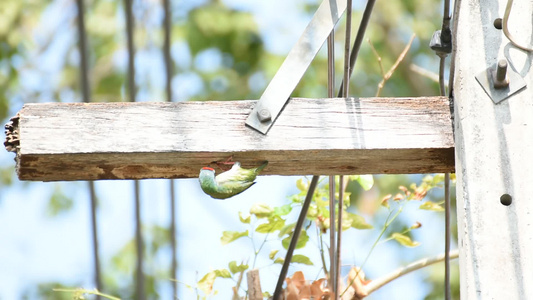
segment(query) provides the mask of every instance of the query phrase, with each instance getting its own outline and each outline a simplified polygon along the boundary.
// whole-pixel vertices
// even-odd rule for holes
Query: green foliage
[[[297,254],[295,255],[293,255],[291,262],[296,263],[304,264],[307,265],[313,265],[312,261],[306,256],[305,255]]]
[[[91,290],[78,288],[79,289],[72,289],[54,288],[53,291],[58,292],[63,292],[70,293],[73,300],[84,300],[88,299],[84,296],[87,294],[98,296],[108,299],[113,300],[120,300],[120,298],[116,297],[106,294],[102,293],[95,289]]]
[[[309,241],[309,237],[306,230],[302,230],[299,237],[295,247],[295,249],[300,249],[306,246],[307,242]],[[288,236],[282,239],[282,244],[283,248],[288,249],[289,245],[294,233],[294,231],[292,231]]]
[[[364,218],[356,214],[352,213],[347,213],[347,216],[344,216],[343,214],[343,218],[348,219],[346,220],[350,221],[350,226],[356,229],[372,229],[373,227],[372,225],[367,223],[364,219]]]
[[[54,191],[50,197],[47,209],[47,215],[52,217],[56,216],[61,213],[70,210],[73,206],[73,199],[64,194],[61,189],[60,185],[55,185]]]
[[[238,213],[239,219],[243,225],[249,228],[244,231],[223,231],[221,241],[224,245],[228,244],[242,237],[248,237],[254,249],[252,268],[266,243],[277,245],[278,249],[273,249],[267,254],[263,254],[274,264],[283,264],[285,259],[279,254],[287,250],[294,234],[295,223],[287,221],[295,207],[301,206],[306,195],[309,184],[308,179],[302,178],[295,181],[299,192],[288,197],[288,203],[275,207],[262,203],[256,203],[251,206],[248,216],[241,212]],[[420,185],[410,183],[409,188],[402,185],[398,187],[400,192],[393,197],[391,193],[378,202],[389,213],[374,244],[363,263],[363,266],[376,245],[393,240],[405,247],[412,248],[419,246],[420,242],[413,240],[410,236],[410,232],[423,226],[418,222],[400,232],[392,232],[388,238],[381,240],[382,237],[388,230],[403,210],[407,203],[424,199],[429,191],[442,185],[444,178],[440,173],[436,175],[424,177]],[[300,250],[305,249],[310,240],[309,232],[319,232],[322,236],[329,231],[329,184],[320,181],[312,199],[307,217],[308,223],[300,233],[295,249]],[[237,265],[237,261],[230,261],[228,270],[224,269],[208,272],[197,284],[199,289],[203,291],[206,296],[213,293],[213,286],[216,278],[232,278],[239,275],[250,267],[246,264]],[[350,192],[345,192],[343,199],[343,230],[367,230],[374,229],[374,225],[367,222],[363,216],[351,211]],[[356,182],[365,191],[370,190],[374,184],[373,176],[369,175],[345,176],[349,182]],[[316,264],[307,256],[300,253],[295,253],[292,258],[291,263],[311,266]],[[323,248],[328,247],[323,241],[328,238],[319,238],[320,253],[324,256]],[[275,233],[278,239],[271,240],[267,237]],[[336,183],[336,197],[340,195],[339,187]],[[259,247],[255,247],[258,240],[262,241]],[[326,261],[326,257],[322,257],[322,264]],[[428,202],[438,206],[435,202],[427,201]],[[326,270],[325,264],[322,269]],[[336,216],[340,212],[336,211]],[[281,241],[281,245],[277,244]]]
[[[444,203],[443,202],[439,203],[436,203],[431,201],[427,201],[422,204],[421,204],[419,208],[421,209],[428,210],[437,211],[441,212],[445,210],[440,204]]]
[[[248,230],[247,230],[243,232],[231,231],[225,231],[224,230],[223,235],[221,238],[221,243],[224,245],[234,241],[242,237],[244,237],[248,236]]]
[[[415,247],[420,245],[420,243],[415,241],[412,241],[410,237],[404,234],[399,233],[395,232],[397,233],[393,233],[391,237],[399,243],[404,246],[409,247]]]
[[[232,274],[234,274],[242,272],[248,269],[250,267],[246,264],[243,264],[237,265],[236,261],[231,261],[228,266],[229,266],[229,270],[230,270]]]

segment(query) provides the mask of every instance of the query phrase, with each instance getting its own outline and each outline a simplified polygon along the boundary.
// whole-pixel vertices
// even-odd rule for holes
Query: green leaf
[[[236,261],[231,261],[228,266],[229,266],[229,270],[230,270],[232,274],[239,273],[248,269],[250,267],[247,265],[243,264],[237,265]]]
[[[216,275],[214,271],[208,273],[198,281],[197,286],[198,289],[202,291],[206,295],[212,294],[211,293],[213,289],[214,282],[217,276]]]
[[[282,229],[285,224],[285,220],[277,216],[273,218],[269,218],[268,222],[263,224],[261,224],[257,227],[255,231],[261,233],[269,233]]]
[[[433,180],[432,182],[434,186],[435,186],[444,181],[445,175],[442,173],[438,173],[440,174],[435,174],[434,178],[433,176]]]
[[[418,207],[421,209],[433,211],[443,211],[445,210],[443,207],[436,203],[431,201],[427,201],[425,202]]]
[[[275,207],[274,210],[274,215],[281,216],[283,216],[289,214],[292,210],[292,206],[289,204],[287,204],[279,207]]]
[[[245,217],[244,218],[244,214],[241,212],[239,212],[239,218],[241,222],[245,224],[249,224],[250,222],[251,216],[249,215]]]
[[[230,278],[232,277],[230,271],[229,271],[226,269],[219,269],[214,271],[217,277],[226,278]]]
[[[415,241],[412,241],[411,238],[403,234],[399,233],[393,233],[391,237],[397,241],[399,243],[404,246],[409,247],[416,247],[420,245],[420,243]]]
[[[308,187],[308,183],[304,183],[303,178],[301,178],[297,180],[296,184],[297,188],[301,191],[307,191]]]
[[[292,223],[285,225],[280,231],[278,235],[280,238],[286,234],[288,234],[292,232],[295,227],[296,223]]]
[[[270,216],[271,216],[274,211],[271,207],[266,204],[258,203],[257,203],[253,205],[250,210],[250,214],[252,214],[256,216],[258,218],[266,218]]]
[[[275,255],[280,251],[278,250],[272,250],[269,254],[269,258],[272,259],[274,259]]]
[[[363,217],[356,214],[350,213],[348,213],[348,215],[351,220],[351,227],[358,229],[372,229],[373,227],[372,225],[367,223]]]
[[[309,236],[308,236],[306,231],[304,230],[302,230],[296,245],[295,249],[299,249],[305,247],[306,244],[309,240]],[[282,240],[282,246],[286,249],[288,249],[290,242],[294,233],[294,231],[292,234]]]
[[[279,257],[274,260],[275,265],[276,263],[279,264],[283,264],[284,262],[284,258]]]
[[[62,191],[60,186],[56,184],[53,192],[50,198],[47,209],[47,215],[53,217],[58,215],[61,213],[69,211],[73,206],[74,202],[73,199],[65,195]]]
[[[246,231],[242,232],[232,231],[225,231],[223,232],[223,236],[221,237],[221,241],[222,245],[225,245],[238,239],[242,237],[248,236],[249,233],[247,229]]]
[[[262,293],[263,297],[264,298],[270,299],[269,298],[273,296],[267,291]]]
[[[373,175],[359,175],[357,179],[356,180],[361,186],[365,191],[367,191],[371,189],[373,187],[374,183]]]
[[[307,265],[313,265],[312,261],[306,256],[298,254],[294,254],[291,261],[293,263],[299,263]]]

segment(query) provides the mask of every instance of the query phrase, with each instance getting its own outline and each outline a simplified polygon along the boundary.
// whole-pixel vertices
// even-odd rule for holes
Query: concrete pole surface
[[[520,50],[505,37],[504,33],[493,25],[494,19],[504,17],[507,0],[493,0],[489,1],[461,0],[457,6],[454,25],[457,33],[454,37],[455,64],[454,77],[456,164],[457,184],[457,205],[460,255],[461,299],[533,299],[533,72],[532,67],[533,53]],[[503,58],[507,60],[509,69],[515,70],[525,81],[527,87],[496,105],[474,77]],[[533,1],[514,1],[508,24],[509,31],[521,44],[530,46],[533,42]]]

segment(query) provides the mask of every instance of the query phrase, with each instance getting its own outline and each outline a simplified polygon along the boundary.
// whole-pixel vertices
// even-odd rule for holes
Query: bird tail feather
[[[255,172],[256,173],[258,174],[259,173],[268,165],[268,161],[265,161],[262,165],[257,168]]]

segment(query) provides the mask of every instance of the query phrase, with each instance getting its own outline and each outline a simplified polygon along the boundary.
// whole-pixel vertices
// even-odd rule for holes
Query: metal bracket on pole
[[[295,45],[291,50],[264,92],[249,116],[245,124],[264,134],[266,134],[280,113],[288,99],[316,55],[346,9],[347,4],[347,0],[324,0],[319,7],[312,19]]]
[[[516,72],[512,68],[510,64],[504,58],[497,63],[491,66],[474,77],[483,88],[490,98],[497,104],[522,89],[526,86],[524,79]]]

